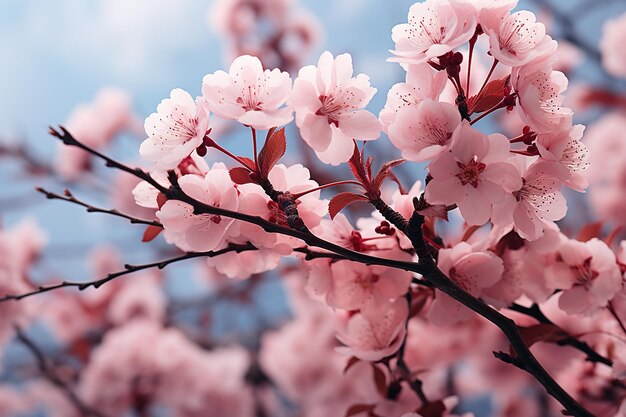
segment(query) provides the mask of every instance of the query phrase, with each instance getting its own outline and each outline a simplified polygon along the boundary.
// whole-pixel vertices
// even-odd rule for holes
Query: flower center
[[[591,263],[592,257],[588,257],[581,265],[570,266],[570,269],[574,276],[576,281],[576,285],[581,285],[587,288],[591,285],[592,281],[599,276],[598,272],[591,269]]]
[[[339,121],[337,117],[336,118],[337,113],[341,111],[342,107],[341,103],[336,101],[333,96],[320,95],[319,99],[322,105],[317,111],[315,115],[322,116],[326,116],[328,120],[329,124],[335,124],[336,127],[339,127]]]
[[[459,167],[459,173],[455,175],[461,181],[462,185],[471,184],[474,188],[478,188],[480,174],[483,172],[486,167],[486,163],[478,162],[474,159],[472,159],[466,164],[460,163],[462,162],[457,162],[457,166]]]

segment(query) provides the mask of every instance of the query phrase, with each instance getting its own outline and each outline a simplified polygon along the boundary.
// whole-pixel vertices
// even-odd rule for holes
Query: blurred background
[[[100,206],[131,210],[133,181],[73,155],[64,155],[55,140],[48,135],[48,126],[73,123],[85,129],[107,123],[108,137],[98,143],[106,153],[130,163],[140,164],[138,148],[144,138],[143,121],[175,87],[200,96],[203,75],[228,68],[233,57],[245,53],[260,55],[266,67],[279,67],[295,76],[299,67],[316,63],[321,51],[352,54],[355,72],[368,74],[378,92],[368,107],[376,115],[384,105],[389,87],[404,80],[404,72],[398,64],[386,62],[393,45],[390,34],[393,26],[404,21],[412,1],[398,0],[256,0],[248,3],[265,5],[236,11],[238,1],[96,0],[18,1],[0,0],[0,130],[0,229],[12,229],[28,218],[37,224],[48,243],[29,273],[33,283],[58,279],[86,280],[95,278],[94,259],[115,246],[120,262],[144,262],[172,255],[171,248],[158,240],[149,245],[140,243],[144,228],[132,228],[109,216],[85,213],[81,208],[47,200],[33,189],[39,185],[58,192],[70,186],[75,195]],[[519,8],[533,10],[548,27],[548,32],[561,43],[561,69],[570,77],[569,104],[576,112],[575,121],[588,125],[588,131],[611,112],[614,135],[626,133],[626,74],[606,65],[607,50],[600,48],[606,22],[626,13],[626,0],[520,0]],[[213,306],[209,339],[233,341],[254,347],[262,330],[279,326],[291,315],[278,276],[269,273],[259,284],[235,283],[235,301],[226,298]],[[561,226],[572,231],[595,219],[609,220],[613,225],[626,224],[626,194],[618,193],[614,202],[569,193],[569,215]],[[198,265],[177,266],[164,272],[171,299],[204,302],[222,285],[198,283]],[[347,176],[346,167],[326,172],[316,165],[292,134],[288,138],[288,160],[308,165],[319,182],[329,175]],[[242,154],[250,153],[247,130],[224,125],[218,128],[228,148]],[[16,378],[11,366],[23,360],[23,350],[17,347],[5,356],[5,379]],[[373,148],[382,159],[397,156],[383,137]],[[119,118],[108,122],[97,118],[97,108],[118,108]],[[405,180],[423,179],[423,171],[415,164],[400,173]],[[199,312],[172,313],[171,320],[197,320]],[[46,343],[40,332],[35,336]]]

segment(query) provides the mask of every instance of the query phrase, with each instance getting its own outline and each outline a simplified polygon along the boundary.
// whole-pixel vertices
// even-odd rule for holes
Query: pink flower
[[[566,185],[577,191],[582,192],[587,188],[588,182],[584,174],[589,165],[590,153],[586,146],[581,140],[585,127],[581,125],[577,125],[563,130],[551,132],[543,134],[539,134],[536,140],[536,145],[540,153],[541,157],[547,160],[556,162],[567,168],[567,175],[562,179]]]
[[[379,116],[384,131],[387,132],[390,125],[395,123],[398,112],[406,107],[415,106],[425,99],[437,100],[445,87],[447,82],[447,74],[443,71],[435,71],[427,64],[416,64],[407,66],[406,82],[396,84],[389,90],[385,106]]]
[[[208,130],[209,118],[207,110],[199,99],[194,101],[190,94],[181,89],[173,89],[169,99],[164,99],[157,108],[157,112],[150,115],[145,122],[145,130],[149,137],[141,144],[140,153],[144,159],[156,163],[158,168],[165,170],[176,168],[181,161],[189,156],[197,147],[201,145]]]
[[[337,337],[346,347],[336,348],[342,353],[353,356],[365,361],[377,361],[396,352],[400,346],[406,333],[405,324],[408,314],[408,308],[407,301],[403,298],[399,298],[394,301],[380,307],[381,313],[372,316],[361,313],[354,314],[347,321]]]
[[[493,206],[493,224],[504,225],[514,224],[515,231],[523,238],[527,240],[535,240],[542,236],[544,231],[544,220],[558,221],[566,215],[567,207],[565,199],[559,190],[562,183],[559,179],[565,175],[563,167],[552,162],[539,160],[527,167],[526,158],[520,157],[509,160],[517,167],[523,180],[520,188],[513,191],[512,195],[507,195],[505,199]]]
[[[350,311],[359,310],[372,310],[391,299],[399,298],[408,291],[412,275],[406,272],[378,266],[367,266],[363,264],[347,261],[340,261],[331,263],[330,268],[318,268],[311,271],[308,280],[307,289],[315,294],[325,294],[325,301],[330,306]]]
[[[380,124],[373,114],[363,109],[369,102],[377,90],[370,86],[369,77],[363,74],[353,77],[352,57],[348,54],[343,54],[334,58],[330,52],[325,52],[319,57],[318,66],[306,66],[299,71],[290,100],[296,112],[296,123],[300,129],[302,138],[316,153],[322,162],[336,165],[346,161],[353,155],[353,139],[364,140],[378,139],[380,133]]]
[[[202,90],[204,98],[210,111],[223,118],[236,120],[245,125],[262,130],[287,124],[292,120],[292,109],[283,106],[288,99],[292,84],[289,74],[278,69],[264,71],[260,59],[248,55],[244,55],[235,59],[232,63],[228,74],[223,71],[217,71],[204,77]]]
[[[163,223],[167,239],[175,244],[183,250],[190,251],[206,251],[213,250],[220,246],[227,231],[233,222],[233,219],[217,215],[203,214],[197,215],[193,213],[193,207],[186,203],[175,200],[168,200],[156,214],[159,220]],[[238,207],[238,201],[237,192],[226,169],[215,168],[209,171],[204,178],[194,175],[185,175],[178,180],[183,192],[195,199],[209,205],[235,211]]]
[[[408,64],[415,63],[422,63],[442,55],[469,41],[475,33],[476,25],[476,11],[473,5],[467,1],[457,0],[427,0],[422,3],[416,3],[411,6],[408,16],[408,23],[396,25],[392,31],[392,36],[396,49],[391,51],[395,56],[388,61],[399,62]]]
[[[600,42],[600,47],[602,54],[602,63],[607,72],[618,77],[626,78],[626,52],[624,48],[626,41],[626,13],[623,13],[617,17],[608,21],[604,24],[602,38]]]
[[[411,161],[423,162],[434,158],[448,147],[452,134],[461,122],[461,116],[456,106],[446,103],[442,103],[429,99],[425,99],[418,104],[405,107],[398,112],[394,123],[389,126],[388,135],[393,145],[401,151],[404,158]]]
[[[480,14],[481,27],[489,37],[490,45],[490,52],[493,57],[506,65],[513,67],[519,67],[526,64],[539,57],[551,54],[556,50],[557,43],[547,36],[545,26],[537,22],[534,13],[526,10],[503,16],[499,16],[488,9],[484,9]]]
[[[425,199],[432,204],[457,204],[466,222],[471,225],[481,225],[488,221],[491,216],[492,204],[499,202],[503,199],[507,191],[515,190],[521,186],[521,179],[515,167],[503,161],[509,156],[509,142],[507,138],[499,134],[487,136],[472,128],[468,122],[463,122],[454,132],[451,145],[449,151],[443,153],[429,165],[429,171],[432,178],[425,190]]]
[[[558,252],[559,257],[555,263],[549,267],[547,273],[551,282],[555,288],[564,290],[559,299],[559,307],[569,314],[577,314],[589,312],[607,305],[608,301],[614,297],[622,287],[622,277],[613,252],[605,243],[594,238],[586,242],[571,240],[564,242]]]
[[[493,285],[501,278],[504,268],[502,260],[491,252],[474,252],[471,246],[466,242],[462,242],[449,249],[443,249],[439,251],[438,268],[458,285],[475,297],[479,297],[484,289]],[[431,323],[438,326],[445,326],[467,320],[471,317],[470,312],[466,307],[441,291],[436,290],[436,297],[428,313],[428,317]]]
[[[518,104],[516,108],[521,119],[537,133],[543,133],[562,129],[571,124],[572,116],[572,110],[562,106],[564,98],[561,94],[565,91],[569,82],[562,72],[552,70],[551,55],[518,68],[514,68],[511,75],[512,88],[518,93]]]

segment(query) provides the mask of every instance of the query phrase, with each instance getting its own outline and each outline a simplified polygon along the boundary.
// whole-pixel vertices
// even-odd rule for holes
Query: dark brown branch
[[[68,382],[64,381],[54,370],[49,363],[44,353],[34,341],[30,340],[22,330],[16,326],[15,329],[17,338],[32,354],[35,358],[38,367],[43,377],[63,392],[69,400],[83,416],[100,417],[105,417],[105,415],[98,411],[91,408],[82,401]]]
[[[148,182],[160,191],[168,198],[188,203],[193,207],[195,214],[210,214],[233,218],[258,225],[270,233],[278,233],[299,238],[310,246],[322,248],[339,254],[351,260],[369,265],[381,265],[419,273],[437,288],[485,318],[500,328],[507,338],[516,354],[516,361],[523,365],[523,369],[532,375],[537,381],[543,385],[547,392],[563,405],[567,414],[579,417],[593,417],[555,381],[539,363],[527,347],[514,321],[501,314],[464,290],[439,270],[431,255],[429,247],[424,238],[421,228],[425,220],[416,210],[408,223],[404,232],[411,241],[419,258],[419,263],[403,262],[375,257],[352,251],[326,241],[306,232],[280,226],[260,218],[207,205],[188,196],[177,185],[177,179],[170,176],[172,188],[165,188],[143,170],[130,168],[88,147],[75,139],[62,127],[62,134],[52,128],[50,133],[59,138],[67,145],[79,147],[104,160],[107,166],[120,169]]]
[[[68,190],[64,190],[64,195],[57,194],[46,190],[37,186],[36,191],[45,195],[47,199],[64,201],[84,207],[85,207],[87,212],[92,213],[104,213],[129,220],[131,224],[143,224],[163,228],[162,224],[156,221],[147,220],[141,219],[122,213],[115,209],[107,209],[96,207],[78,199]]]
[[[76,140],[65,128],[61,127],[60,132],[50,127],[50,133],[61,140],[67,145],[78,147],[103,160],[108,167],[119,169],[147,182],[165,195],[167,199],[181,201],[191,205],[194,209],[194,214],[205,214],[218,215],[239,220],[259,226],[266,232],[280,234],[293,237],[303,241],[309,246],[324,249],[344,257],[349,260],[369,265],[376,265],[385,266],[417,273],[421,273],[420,266],[412,262],[407,262],[377,257],[354,251],[324,240],[310,233],[282,226],[259,217],[208,205],[187,195],[175,184],[170,188],[165,187],[152,178],[150,174],[139,168],[131,168],[100,153]]]
[[[12,300],[19,300],[42,293],[48,292],[67,287],[76,288],[81,291],[91,287],[97,288],[119,277],[143,270],[155,268],[162,269],[171,264],[190,259],[205,257],[214,257],[231,252],[241,252],[245,251],[256,250],[255,246],[249,245],[232,245],[223,249],[215,251],[197,252],[190,252],[180,256],[151,263],[135,265],[125,264],[124,270],[108,274],[104,277],[100,279],[92,281],[84,282],[64,281],[60,283],[46,286],[40,286],[32,291],[20,294],[6,295],[0,297],[0,302]]]
[[[612,366],[613,362],[612,360],[603,356],[597,352],[590,346],[587,343],[572,336],[569,336],[554,343],[560,346],[570,346],[586,354],[587,356],[587,361],[604,364],[608,366]],[[517,304],[513,304],[509,309],[534,318],[540,323],[547,324],[557,327],[551,320],[544,315],[537,304],[533,304],[531,307],[527,307]],[[562,328],[561,330],[566,333]]]

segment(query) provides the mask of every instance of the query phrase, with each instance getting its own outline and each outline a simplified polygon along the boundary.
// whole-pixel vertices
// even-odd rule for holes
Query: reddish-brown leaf
[[[519,327],[519,331],[527,346],[529,347],[538,342],[557,342],[570,336],[566,332],[554,324],[546,323],[542,323],[527,327]]]
[[[500,102],[506,95],[507,76],[506,78],[491,81],[486,85],[480,96],[474,96],[469,99],[469,106],[472,111],[476,113],[480,113],[488,110]]]
[[[362,413],[368,413],[373,412],[376,406],[376,404],[355,404],[351,406],[350,406],[346,412],[345,417],[349,417]]]
[[[387,389],[386,376],[384,372],[380,368],[375,365],[372,365],[373,371],[373,377],[375,385],[379,393],[382,397],[386,397],[387,393]]]
[[[238,156],[238,157],[251,171],[255,171],[255,162],[251,159],[247,157],[242,156]]]
[[[603,222],[596,222],[594,223],[590,223],[582,227],[578,234],[576,238],[578,241],[585,242],[590,240],[595,237],[598,237],[600,234],[603,226]]]
[[[258,156],[260,173],[263,177],[267,177],[268,173],[286,152],[286,137],[284,128],[282,128],[272,132],[268,137]]]
[[[381,167],[373,181],[373,186],[374,190],[379,190],[384,180],[391,174],[391,170],[395,167],[400,165],[406,161],[405,159],[396,159],[398,160],[393,160],[386,163]]]
[[[146,229],[143,235],[142,242],[149,242],[153,240],[155,238],[163,231],[163,228],[158,226],[153,225],[149,225]]]
[[[368,182],[368,178],[364,161],[360,151],[355,141],[354,146],[354,150],[353,154],[351,158],[348,162],[351,170],[354,176],[357,180],[363,184],[365,184]]]
[[[329,205],[329,213],[332,220],[342,209],[351,204],[357,201],[367,201],[366,197],[362,195],[350,192],[343,192],[336,195],[330,200]]]
[[[157,196],[157,205],[160,210],[167,200],[167,197],[161,192],[159,192]]]
[[[229,174],[232,181],[236,184],[242,184],[253,183],[250,177],[250,171],[243,167],[236,167],[229,170]]]

